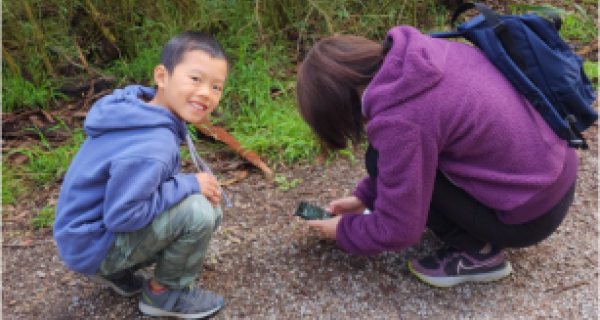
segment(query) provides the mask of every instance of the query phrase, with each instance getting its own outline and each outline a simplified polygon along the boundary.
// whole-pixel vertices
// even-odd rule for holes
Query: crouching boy
[[[217,180],[207,173],[185,174],[179,173],[180,165],[179,147],[187,136],[186,122],[196,123],[208,116],[218,106],[228,71],[228,64],[222,46],[211,36],[197,32],[184,32],[171,39],[163,48],[160,65],[156,67],[153,74],[157,90],[135,85],[129,86],[99,100],[91,109],[85,121],[86,139],[70,165],[60,192],[54,228],[54,235],[60,256],[68,267],[92,280],[109,286],[119,294],[128,297],[142,292],[138,308],[144,313],[153,316],[172,316],[182,318],[200,318],[212,315],[223,307],[224,299],[220,295],[194,286],[193,282],[200,270],[213,232],[220,222],[222,214],[220,206],[221,193]],[[153,278],[147,279],[135,274],[138,269],[156,262]]]

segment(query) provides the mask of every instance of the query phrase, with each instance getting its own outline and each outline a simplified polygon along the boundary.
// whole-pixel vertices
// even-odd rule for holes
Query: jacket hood
[[[443,78],[449,44],[448,41],[432,38],[409,26],[400,26],[390,30],[386,37],[386,42],[391,42],[392,46],[385,58],[381,68],[367,87],[363,99],[363,113],[367,118],[371,118],[376,114],[390,107],[395,106],[410,99],[415,96],[421,94],[436,85]],[[377,98],[381,96],[391,97],[384,100]]]
[[[183,141],[187,131],[186,126],[184,121],[180,120],[167,109],[163,107],[148,104],[139,97],[143,95],[150,97],[155,96],[155,89],[145,87],[138,85],[133,85],[124,88],[115,90],[112,94],[104,97],[97,102],[90,110],[85,120],[84,125],[85,131],[89,136],[96,137],[108,132],[133,130],[143,128],[148,128],[165,127],[170,129]]]

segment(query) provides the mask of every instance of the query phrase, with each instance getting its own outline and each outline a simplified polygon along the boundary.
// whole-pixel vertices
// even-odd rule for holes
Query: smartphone
[[[330,213],[319,207],[315,206],[303,201],[302,200],[299,204],[295,213],[295,215],[307,220],[320,220],[329,219],[333,216]]]

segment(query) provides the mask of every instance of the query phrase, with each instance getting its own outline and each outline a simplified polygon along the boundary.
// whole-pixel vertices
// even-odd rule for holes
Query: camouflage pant
[[[119,233],[97,272],[102,275],[109,275],[121,270],[128,269],[137,270],[156,262],[154,277],[159,284],[175,289],[180,289],[190,285],[194,280],[201,269],[212,234],[221,221],[222,213],[220,206],[215,209],[203,195],[191,195],[160,215],[149,225],[135,232]]]

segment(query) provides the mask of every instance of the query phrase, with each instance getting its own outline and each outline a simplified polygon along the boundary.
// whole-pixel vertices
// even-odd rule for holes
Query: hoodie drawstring
[[[200,169],[200,165],[204,171],[208,173],[214,177],[213,173],[212,173],[208,167],[202,160],[198,155],[192,140],[189,134],[187,131],[186,136],[186,140],[188,147],[189,148],[192,160],[195,166],[198,171],[203,171]],[[219,184],[219,188],[221,191],[227,208],[231,208],[232,206],[228,198],[224,192],[220,185]]]

